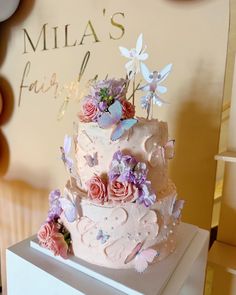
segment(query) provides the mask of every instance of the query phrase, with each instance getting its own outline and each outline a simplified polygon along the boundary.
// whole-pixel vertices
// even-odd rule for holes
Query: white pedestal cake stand
[[[178,234],[177,247],[176,251],[160,263],[151,265],[143,274],[139,274],[133,270],[115,270],[96,266],[74,257],[64,260],[59,257],[54,257],[52,253],[47,250],[40,247],[34,237],[25,240],[11,247],[7,251],[7,279],[8,295],[66,295],[76,295],[80,294],[93,295],[120,295],[124,294],[141,295],[203,295],[205,271],[208,249],[209,233],[192,225],[182,223],[179,227]]]

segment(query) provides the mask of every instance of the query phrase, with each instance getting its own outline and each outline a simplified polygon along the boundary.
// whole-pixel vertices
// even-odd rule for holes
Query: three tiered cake
[[[65,136],[64,146],[60,148],[63,162],[70,175],[69,179],[62,193],[58,190],[51,191],[49,199],[50,208],[46,222],[42,225],[38,233],[38,237],[40,245],[53,251],[55,255],[60,255],[65,258],[70,253],[91,263],[106,267],[119,269],[126,268],[134,268],[139,272],[143,272],[150,264],[161,260],[175,250],[177,229],[184,201],[178,200],[175,185],[168,177],[168,160],[174,157],[174,140],[169,140],[167,123],[149,117],[154,105],[161,105],[166,102],[158,96],[167,91],[166,87],[160,85],[170,73],[172,65],[168,65],[160,72],[156,71],[150,72],[144,62],[148,56],[142,44],[142,34],[137,41],[136,48],[129,50],[120,46],[121,54],[130,60],[126,65],[127,75],[125,79],[107,79],[100,81],[93,81],[87,96],[83,98],[81,109],[78,116],[78,122],[74,136],[75,152],[75,160],[70,159],[70,151],[72,143],[72,137]],[[141,105],[147,112],[147,118],[135,117],[135,96],[138,91],[142,91]],[[140,71],[145,81],[143,85],[135,85],[135,78]],[[133,89],[129,91],[131,84]]]

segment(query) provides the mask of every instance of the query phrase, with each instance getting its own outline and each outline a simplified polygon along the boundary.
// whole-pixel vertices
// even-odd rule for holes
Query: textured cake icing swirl
[[[114,268],[133,268],[135,261],[126,264],[125,260],[135,246],[140,242],[144,242],[143,247],[155,249],[158,254],[157,260],[159,261],[163,259],[169,254],[174,251],[176,244],[175,240],[176,228],[177,223],[175,219],[172,215],[173,205],[176,199],[176,195],[171,195],[158,202],[149,209],[136,203],[129,203],[118,206],[105,206],[95,204],[85,199],[81,199],[81,215],[79,219],[73,223],[69,223],[63,214],[62,219],[65,226],[69,229],[72,239],[72,243],[75,256],[83,259],[94,264]],[[103,241],[98,238],[99,231],[103,232],[108,238]]]
[[[165,189],[168,183],[168,177],[167,173],[168,165],[165,150],[165,146],[168,141],[168,130],[167,123],[156,120],[158,119],[148,120],[139,117],[139,120],[135,127],[130,130],[125,136],[114,142],[110,140],[110,129],[102,129],[95,123],[80,123],[78,133],[76,151],[76,157],[78,168],[78,174],[80,175],[82,183],[82,188],[86,190],[86,183],[94,174],[101,175],[108,172],[110,163],[114,153],[118,150],[131,154],[140,161],[145,162],[148,167],[148,176],[153,188],[156,193]],[[93,155],[97,154],[98,165],[91,167],[88,164],[85,158],[86,155]]]

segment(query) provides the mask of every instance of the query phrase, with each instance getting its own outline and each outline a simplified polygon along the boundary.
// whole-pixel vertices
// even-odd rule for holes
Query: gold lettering
[[[57,35],[57,31],[58,27],[53,27],[54,33],[54,48],[52,49],[58,49]]]
[[[87,66],[88,62],[90,58],[90,51],[87,51],[84,57],[81,65],[79,74],[78,78],[78,82],[80,82],[83,75]]]
[[[125,29],[123,25],[119,23],[114,20],[116,16],[120,15],[124,18],[125,17],[124,13],[120,12],[116,12],[118,13],[114,13],[111,18],[111,24],[115,27],[119,28],[121,31],[121,32],[120,36],[116,37],[114,37],[110,32],[109,36],[110,34],[110,39],[114,40],[118,40],[122,38],[125,32]]]
[[[28,43],[26,41],[28,40],[34,52],[36,52],[37,49],[40,41],[43,36],[43,47],[42,51],[44,51],[48,50],[47,47],[46,32],[46,28],[47,24],[48,23],[44,24],[42,28],[39,36],[35,45],[34,44],[30,37],[30,36],[26,29],[23,29],[24,35],[24,50],[23,54],[28,53],[26,44]]]
[[[92,24],[90,20],[89,20],[86,27],[80,43],[78,44],[82,45],[85,37],[93,36],[94,38],[94,43],[99,42],[100,42],[97,36]],[[91,32],[92,33],[87,33],[88,28],[90,28]]]
[[[28,85],[24,85],[24,81],[25,79],[28,75],[30,70],[31,64],[29,61],[26,64],[26,65],[24,69],[22,79],[21,78],[20,90],[18,102],[18,107],[20,107],[22,98],[22,92],[24,88],[28,88]]]
[[[76,46],[77,41],[76,41],[72,44],[70,44],[72,45],[68,44],[68,28],[70,25],[71,24],[67,24],[65,27],[65,46],[63,47],[72,47]]]
[[[30,73],[31,63],[32,62],[28,61],[25,66],[22,77],[20,87],[20,89],[18,101],[18,107],[22,106],[21,105],[23,93],[23,89],[27,89],[30,93],[32,90],[35,94],[44,93],[44,94],[48,92],[52,89],[54,88],[54,98],[56,98],[58,94],[59,82],[58,84],[56,73],[53,73],[51,77],[50,81],[46,81],[46,78],[44,78],[44,81],[40,83],[38,80],[36,80],[28,85],[25,81],[29,74]]]
[[[88,51],[86,52],[81,65],[79,75],[77,80],[76,81],[72,81],[69,85],[66,84],[62,87],[61,92],[66,89],[67,90],[67,94],[66,94],[62,104],[59,110],[59,112],[57,118],[59,121],[63,118],[65,114],[70,101],[73,97],[76,98],[78,97],[80,83],[86,69],[88,62],[90,58],[90,51]],[[81,93],[80,97],[84,94],[82,93]]]

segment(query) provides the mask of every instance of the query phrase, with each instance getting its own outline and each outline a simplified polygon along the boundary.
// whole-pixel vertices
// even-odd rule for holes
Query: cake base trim
[[[177,247],[175,252],[173,253],[163,261],[152,265],[142,274],[142,280],[140,280],[140,274],[131,270],[121,270],[101,267],[87,262],[72,255],[71,254],[67,260],[65,260],[59,256],[54,256],[52,252],[40,246],[36,238],[32,239],[30,245],[32,248],[73,268],[78,271],[82,272],[106,284],[127,294],[149,295],[158,294],[159,291],[156,286],[162,287],[164,286],[174,271],[180,260],[196,235],[198,231],[198,227],[183,223],[179,224],[177,237]],[[154,280],[156,284],[153,284]]]

